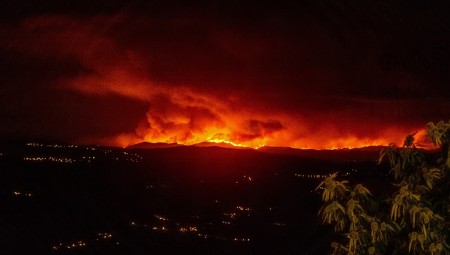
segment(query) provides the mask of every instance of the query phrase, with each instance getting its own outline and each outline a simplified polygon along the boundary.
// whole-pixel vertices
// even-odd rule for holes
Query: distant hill
[[[140,143],[128,146],[127,149],[158,149],[165,148],[186,147],[191,147],[189,146],[198,147],[217,147],[235,149],[251,149],[253,148],[247,147],[241,147],[235,146],[231,144],[226,143],[204,142],[199,143],[191,145],[185,145],[174,143],[157,143],[143,142],[141,143]]]
[[[385,146],[373,146],[358,148],[347,149],[325,150],[304,149],[300,149],[285,147],[276,147],[266,146],[261,148],[257,150],[259,151],[273,154],[290,155],[294,155],[303,157],[307,158],[311,158],[331,160],[359,160],[357,161],[366,160],[377,160],[380,152]]]
[[[174,143],[155,143],[144,142],[140,143],[128,146],[127,149],[154,149],[167,148],[171,148],[185,146],[183,145],[182,145]]]
[[[221,143],[209,142],[201,142],[203,143],[198,143],[191,146],[200,147],[220,147],[224,148],[239,149],[251,149],[253,148],[247,147],[243,147],[235,146],[231,144],[222,142]]]
[[[321,159],[325,160],[342,161],[356,160],[359,161],[372,161],[377,160],[380,152],[385,147],[381,146],[372,146],[360,148],[346,149],[326,150],[304,149],[299,149],[287,147],[276,147],[266,146],[254,151],[258,152],[281,155],[296,156],[307,158]],[[239,147],[226,143],[222,143],[204,142],[188,146],[172,143],[152,143],[145,142],[129,146],[128,149],[167,149],[181,147],[189,148],[190,147],[200,147],[202,148],[215,147],[231,149],[246,150],[255,150],[248,147]]]

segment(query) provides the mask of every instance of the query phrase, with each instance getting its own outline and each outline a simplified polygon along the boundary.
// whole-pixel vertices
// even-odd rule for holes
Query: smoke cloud
[[[325,23],[302,18],[293,26],[286,20],[269,22],[258,16],[253,22],[237,19],[237,24],[227,24],[228,18],[216,19],[198,9],[184,14],[175,10],[168,17],[161,15],[148,16],[136,11],[124,10],[111,14],[84,16],[57,14],[32,16],[15,24],[1,25],[0,32],[4,36],[0,39],[1,57],[13,64],[5,71],[6,95],[16,98],[25,90],[36,96],[28,99],[38,115],[50,108],[58,108],[65,113],[47,120],[49,126],[57,126],[70,115],[78,116],[89,111],[90,105],[100,105],[92,116],[72,119],[65,132],[42,127],[40,134],[53,133],[58,138],[81,142],[125,146],[144,141],[189,144],[208,141],[229,143],[257,148],[264,145],[306,148],[327,148],[354,147],[402,142],[404,136],[421,128],[426,122],[450,115],[449,104],[445,96],[436,99],[431,92],[423,94],[424,80],[413,73],[386,70],[380,61],[379,42],[371,36],[357,34],[355,38],[362,43],[349,51],[354,41],[335,41]],[[70,98],[44,107],[38,97],[52,100],[60,95]],[[18,115],[28,105],[6,100],[10,106],[19,105]],[[75,105],[87,98],[93,101],[78,109]],[[14,125],[20,128],[31,123],[17,120]],[[9,135],[13,132],[4,127],[0,134]],[[97,130],[82,129],[84,124]],[[30,75],[29,81],[19,76]],[[31,71],[23,70],[28,63]],[[24,89],[12,89],[15,85]]]

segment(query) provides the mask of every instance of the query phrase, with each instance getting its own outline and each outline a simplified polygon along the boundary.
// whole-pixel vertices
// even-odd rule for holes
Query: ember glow
[[[297,148],[312,148],[327,149],[350,148],[381,145],[387,145],[392,142],[400,144],[411,131],[406,129],[393,129],[383,130],[371,136],[363,136],[359,137],[352,134],[344,134],[332,123],[327,123],[314,129],[306,124],[307,120],[302,119],[301,117],[295,118],[282,113],[272,113],[266,111],[265,115],[251,109],[242,108],[237,110],[230,106],[229,102],[203,95],[197,97],[194,93],[190,93],[189,100],[178,100],[176,104],[172,98],[180,99],[178,94],[166,96],[172,100],[163,99],[162,103],[159,99],[153,99],[145,120],[141,122],[134,132],[124,133],[113,139],[113,144],[125,147],[139,142],[162,143],[174,143],[186,145],[191,145],[205,142],[218,143],[223,143],[239,147],[259,148],[263,146],[285,146]],[[298,132],[303,130],[308,134],[301,138]]]
[[[418,40],[414,30],[402,27],[412,17],[402,17],[401,22],[389,21],[371,13],[385,10],[382,4],[374,9],[357,6],[358,16],[349,9],[346,17],[335,18],[346,13],[315,4],[288,6],[280,3],[275,6],[237,4],[226,6],[203,4],[191,8],[175,3],[160,9],[141,5],[139,0],[133,5],[99,13],[97,9],[87,13],[67,13],[63,10],[39,12],[19,17],[13,22],[4,22],[0,27],[0,56],[6,65],[0,72],[5,87],[2,91],[0,114],[4,116],[0,131],[2,137],[39,138],[80,143],[126,146],[142,142],[161,143],[175,143],[189,145],[207,142],[254,148],[269,146],[324,149],[351,148],[394,143],[401,144],[405,136],[422,128],[428,122],[450,117],[449,72],[442,66],[428,61],[446,54],[435,50],[435,43]],[[424,28],[433,27],[432,20],[420,23]],[[368,25],[375,22],[382,29],[373,29]],[[381,20],[365,21],[365,17],[377,17]],[[433,15],[437,23],[442,24],[439,16]],[[340,19],[348,21],[347,25],[339,23]],[[416,63],[427,63],[427,69]],[[317,17],[310,13],[324,13]],[[403,47],[404,40],[410,43]]]

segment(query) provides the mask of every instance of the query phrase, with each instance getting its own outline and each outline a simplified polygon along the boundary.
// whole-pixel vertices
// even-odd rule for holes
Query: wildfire
[[[231,141],[218,139],[210,139],[206,141],[208,142],[220,144],[223,143],[231,145],[237,147],[248,147],[242,144],[236,143],[235,143]]]
[[[118,144],[123,147],[142,142],[159,143],[172,143],[186,145],[191,145],[205,143],[214,143],[232,146],[240,148],[245,147],[258,149],[264,146],[287,147],[306,149],[330,149],[353,148],[372,146],[387,145],[391,143],[402,145],[404,137],[412,131],[404,128],[382,128],[376,129],[369,125],[370,130],[359,130],[351,125],[354,130],[350,132],[346,126],[341,127],[331,123],[323,123],[319,126],[309,123],[307,119],[277,111],[246,107],[235,107],[243,102],[226,100],[185,88],[181,90],[169,90],[157,96],[150,96],[151,105],[146,117],[138,126],[134,132],[122,134],[114,138],[114,145]],[[359,120],[349,116],[357,124]]]
[[[207,127],[201,132],[191,132],[181,135],[176,130],[172,133],[168,132],[161,132],[157,134],[151,131],[142,137],[138,137],[133,133],[122,134],[114,139],[114,144],[124,147],[140,142],[161,143],[174,143],[182,145],[192,145],[204,143],[212,143],[220,145],[226,145],[238,148],[249,148],[258,149],[265,146],[288,147],[303,149],[348,149],[372,146],[385,146],[393,143],[402,146],[404,137],[409,133],[404,131],[392,132],[373,138],[364,137],[360,138],[355,136],[344,136],[340,137],[336,134],[325,136],[312,136],[299,139],[292,138],[291,131],[287,129],[279,132],[275,135],[271,135],[246,139],[246,137],[228,130],[226,128],[220,129],[216,127]],[[422,135],[416,140],[422,139]]]
[[[6,36],[0,40],[0,46],[36,60],[50,59],[52,63],[66,63],[60,66],[66,69],[50,84],[51,88],[67,90],[89,96],[90,100],[103,97],[113,100],[119,99],[117,105],[125,99],[127,104],[136,105],[142,115],[132,114],[126,117],[127,108],[123,106],[119,116],[106,105],[99,104],[90,112],[79,114],[84,118],[67,118],[54,111],[49,115],[56,125],[58,120],[65,124],[79,121],[78,127],[59,128],[62,137],[75,137],[75,142],[90,144],[94,143],[124,147],[142,142],[191,145],[206,142],[258,149],[263,146],[323,149],[353,148],[394,143],[402,146],[405,136],[418,130],[424,124],[410,121],[408,115],[414,105],[421,105],[418,116],[428,116],[427,109],[445,109],[446,103],[423,104],[417,99],[394,100],[360,95],[359,85],[357,91],[346,96],[340,94],[345,91],[330,89],[346,83],[347,76],[353,82],[353,68],[338,69],[332,72],[322,71],[322,66],[298,65],[299,70],[291,78],[285,75],[296,69],[286,68],[280,64],[278,56],[292,56],[291,50],[283,51],[282,45],[291,45],[275,39],[276,50],[271,46],[259,48],[263,44],[248,43],[248,51],[241,47],[241,39],[236,49],[229,48],[230,44],[214,39],[218,31],[208,31],[215,26],[207,25],[204,31],[198,29],[198,22],[186,22],[195,25],[194,31],[200,31],[201,38],[193,37],[186,41],[194,44],[184,45],[181,36],[164,36],[159,40],[158,35],[170,34],[184,36],[189,28],[170,21],[162,34],[160,22],[138,23],[134,15],[121,15],[85,18],[48,15],[33,17],[12,27],[2,27]],[[381,84],[402,83],[404,76],[394,78],[390,73],[387,78],[376,81]],[[75,103],[78,97],[70,97],[70,107],[61,107],[61,112],[78,110]],[[278,63],[272,68],[283,67],[279,72],[271,73],[272,66],[267,64],[274,60]],[[247,55],[256,45],[259,53]],[[123,24],[132,24],[133,29],[124,29]],[[248,67],[235,73],[239,66]],[[244,37],[239,32],[233,39]],[[243,57],[233,53],[245,53]],[[137,19],[144,22],[147,17]],[[69,72],[74,65],[78,68]],[[349,86],[349,93],[355,88]]]

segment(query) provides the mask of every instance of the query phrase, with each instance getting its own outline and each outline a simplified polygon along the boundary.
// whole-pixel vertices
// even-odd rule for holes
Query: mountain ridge
[[[240,147],[225,143],[204,142],[190,145],[184,145],[173,143],[154,143],[144,142],[126,147],[126,149],[131,149],[146,150],[157,149],[186,148],[207,148],[212,147],[235,150],[252,150],[256,152],[263,153],[280,155],[295,156],[310,158],[333,160],[341,160],[345,159],[348,160],[352,159],[357,160],[370,160],[370,161],[378,159],[379,153],[386,146],[370,146],[358,148],[325,149],[303,149],[288,147],[265,146],[258,149],[247,147]]]

